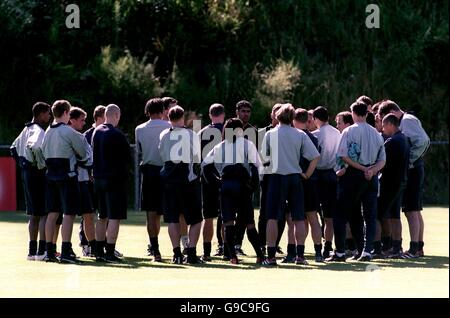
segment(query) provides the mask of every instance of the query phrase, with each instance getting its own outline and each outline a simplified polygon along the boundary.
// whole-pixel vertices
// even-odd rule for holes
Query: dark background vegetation
[[[362,93],[376,100],[387,98],[395,100],[402,108],[416,113],[432,140],[448,140],[448,58],[449,48],[448,1],[421,1],[403,0],[377,1],[381,14],[381,29],[367,29],[365,8],[371,1],[332,0],[328,1],[300,0],[265,1],[247,0],[133,0],[113,1],[1,0],[0,5],[0,144],[10,144],[31,115],[30,108],[37,99],[49,102],[63,98],[91,113],[97,104],[117,103],[123,110],[122,129],[133,139],[135,126],[145,120],[143,110],[146,100],[154,96],[172,96],[178,99],[180,105],[206,119],[208,106],[215,102],[223,102],[229,116],[233,116],[235,103],[241,99],[248,99],[255,105],[251,122],[260,127],[267,124],[271,107],[275,102],[288,101],[299,107],[309,108],[324,105],[334,114],[345,109]],[[448,204],[448,145],[433,145],[426,157],[427,167],[425,202]],[[71,3],[79,4],[81,14],[81,26],[78,30],[65,28],[66,6]]]

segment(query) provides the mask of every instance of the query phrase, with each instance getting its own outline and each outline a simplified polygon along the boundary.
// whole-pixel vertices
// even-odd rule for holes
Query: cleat
[[[266,258],[264,257],[257,257],[256,260],[256,264],[258,265],[262,265],[262,264]]]
[[[186,257],[186,263],[189,264],[204,264],[205,262],[199,258],[199,257],[195,255],[196,256],[190,256]]]
[[[95,260],[97,261],[95,262],[104,262],[102,263],[106,262],[106,259],[104,255],[102,256],[96,256]]]
[[[48,256],[47,254],[44,259],[45,262],[58,262],[58,258],[54,255]]]
[[[331,256],[331,252],[333,251],[324,249],[323,253],[322,255],[324,259],[330,258]]]
[[[315,262],[318,263],[323,263],[324,261],[324,260],[321,254],[319,253],[315,255]]]
[[[247,256],[242,249],[240,245],[236,245],[235,248],[236,255],[245,256]]]
[[[188,252],[187,248],[183,248],[182,254],[186,256],[188,253]]]
[[[61,255],[59,262],[63,264],[75,264],[79,263],[79,262],[76,257],[72,256],[74,255],[68,254],[70,255]]]
[[[114,251],[114,256],[118,258],[124,257],[122,256],[124,255],[117,250]]]
[[[371,254],[371,258],[374,259],[384,259],[387,257],[382,253],[378,253],[380,254]]]
[[[230,261],[230,263],[236,265],[240,263],[238,259],[239,258],[231,258]]]
[[[120,258],[115,255],[110,256],[108,255],[105,256],[105,261],[108,263],[122,263],[123,261],[124,260]]]
[[[276,258],[266,258],[262,263],[261,265],[266,266],[277,266]]]
[[[221,246],[220,245],[217,249],[215,254],[213,255],[216,256],[223,256],[224,254],[223,247]]]
[[[393,253],[389,254],[386,258],[391,259],[401,259],[403,254],[402,252],[397,252],[399,253]]]
[[[157,253],[159,254],[154,255],[153,261],[156,262],[162,262],[162,259],[161,254]]]
[[[424,257],[425,256],[424,253],[423,249],[419,250],[418,250],[416,254],[418,257]]]
[[[281,263],[295,263],[296,257],[297,256],[290,255],[288,254],[287,256],[282,259]]]
[[[202,255],[201,258],[202,261],[205,262],[211,262],[211,260],[212,260],[210,256]]]
[[[276,251],[277,254],[284,255],[284,253],[280,246],[277,246]]]
[[[403,259],[412,259],[420,257],[417,254],[419,253],[412,254],[414,253],[412,253],[408,250],[409,251],[404,252],[401,257]]]
[[[309,265],[309,264],[303,256],[297,256],[295,260],[295,264],[298,265]]]
[[[181,255],[174,255],[173,258],[172,263],[175,264],[183,264],[184,257]]]
[[[370,262],[373,258],[372,254],[365,252],[363,252],[359,258],[358,257],[357,261],[362,262]]]
[[[344,262],[346,261],[345,254],[341,255],[343,256],[338,256],[335,252],[333,255],[328,258],[325,259],[325,262]]]
[[[41,255],[37,254],[35,257],[35,261],[44,261],[46,256],[46,252],[43,253],[45,254],[39,254]]]
[[[28,254],[27,256],[27,260],[30,261],[34,261],[36,259],[36,255],[32,255]]]

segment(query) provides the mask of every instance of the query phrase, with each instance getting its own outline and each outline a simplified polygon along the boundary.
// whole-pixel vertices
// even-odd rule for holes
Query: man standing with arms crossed
[[[45,230],[46,216],[47,216],[45,204],[45,189],[46,185],[45,174],[45,163],[40,160],[39,153],[45,132],[44,129],[48,124],[51,118],[50,105],[42,102],[36,102],[32,108],[33,118],[31,122],[26,124],[25,127],[13,143],[10,149],[12,155],[21,169],[22,182],[25,196],[26,212],[29,217],[28,229],[29,231],[29,252],[27,258],[29,260],[43,260],[46,247]],[[37,240],[39,233],[39,247]]]

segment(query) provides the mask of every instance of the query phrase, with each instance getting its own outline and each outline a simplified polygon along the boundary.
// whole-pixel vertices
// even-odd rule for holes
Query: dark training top
[[[121,178],[126,179],[128,174],[128,165],[131,161],[131,157],[130,146],[124,134],[119,130],[110,124],[101,124],[95,130],[92,138],[93,158],[93,174],[94,178]]]
[[[402,185],[406,185],[408,167],[409,167],[410,146],[407,137],[400,131],[399,131],[385,141],[386,163],[382,171],[382,175],[380,181],[392,187],[396,188]]]
[[[319,151],[318,138],[306,129],[302,129],[308,136],[311,140],[318,151]],[[302,156],[300,159],[300,166],[303,172],[306,172],[309,166],[310,161]],[[314,170],[313,175],[316,175],[316,170]]]

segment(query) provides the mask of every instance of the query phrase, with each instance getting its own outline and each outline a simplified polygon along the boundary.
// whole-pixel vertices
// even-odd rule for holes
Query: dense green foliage
[[[310,108],[320,105],[328,107],[333,114],[348,107],[357,96],[365,94],[376,100],[390,97],[403,108],[417,113],[432,140],[448,140],[448,32],[448,1],[378,0],[381,16],[379,29],[366,29],[366,6],[372,1],[254,0],[126,0],[119,1],[3,0],[0,5],[0,95],[3,107],[0,117],[0,144],[10,143],[30,114],[30,107],[37,99],[51,103],[54,99],[65,98],[91,112],[97,104],[117,103],[124,111],[122,127],[131,137],[136,124],[144,121],[143,108],[146,100],[153,96],[169,95],[177,98],[182,106],[206,117],[208,106],[214,102],[223,102],[229,115],[233,115],[235,102],[247,98],[255,104],[252,120],[258,127],[266,124],[271,106],[278,101],[291,101],[294,105]],[[428,158],[429,171],[427,201],[448,201],[448,146],[436,146]],[[78,30],[65,28],[66,5],[73,2],[79,5],[81,13],[81,26]]]

